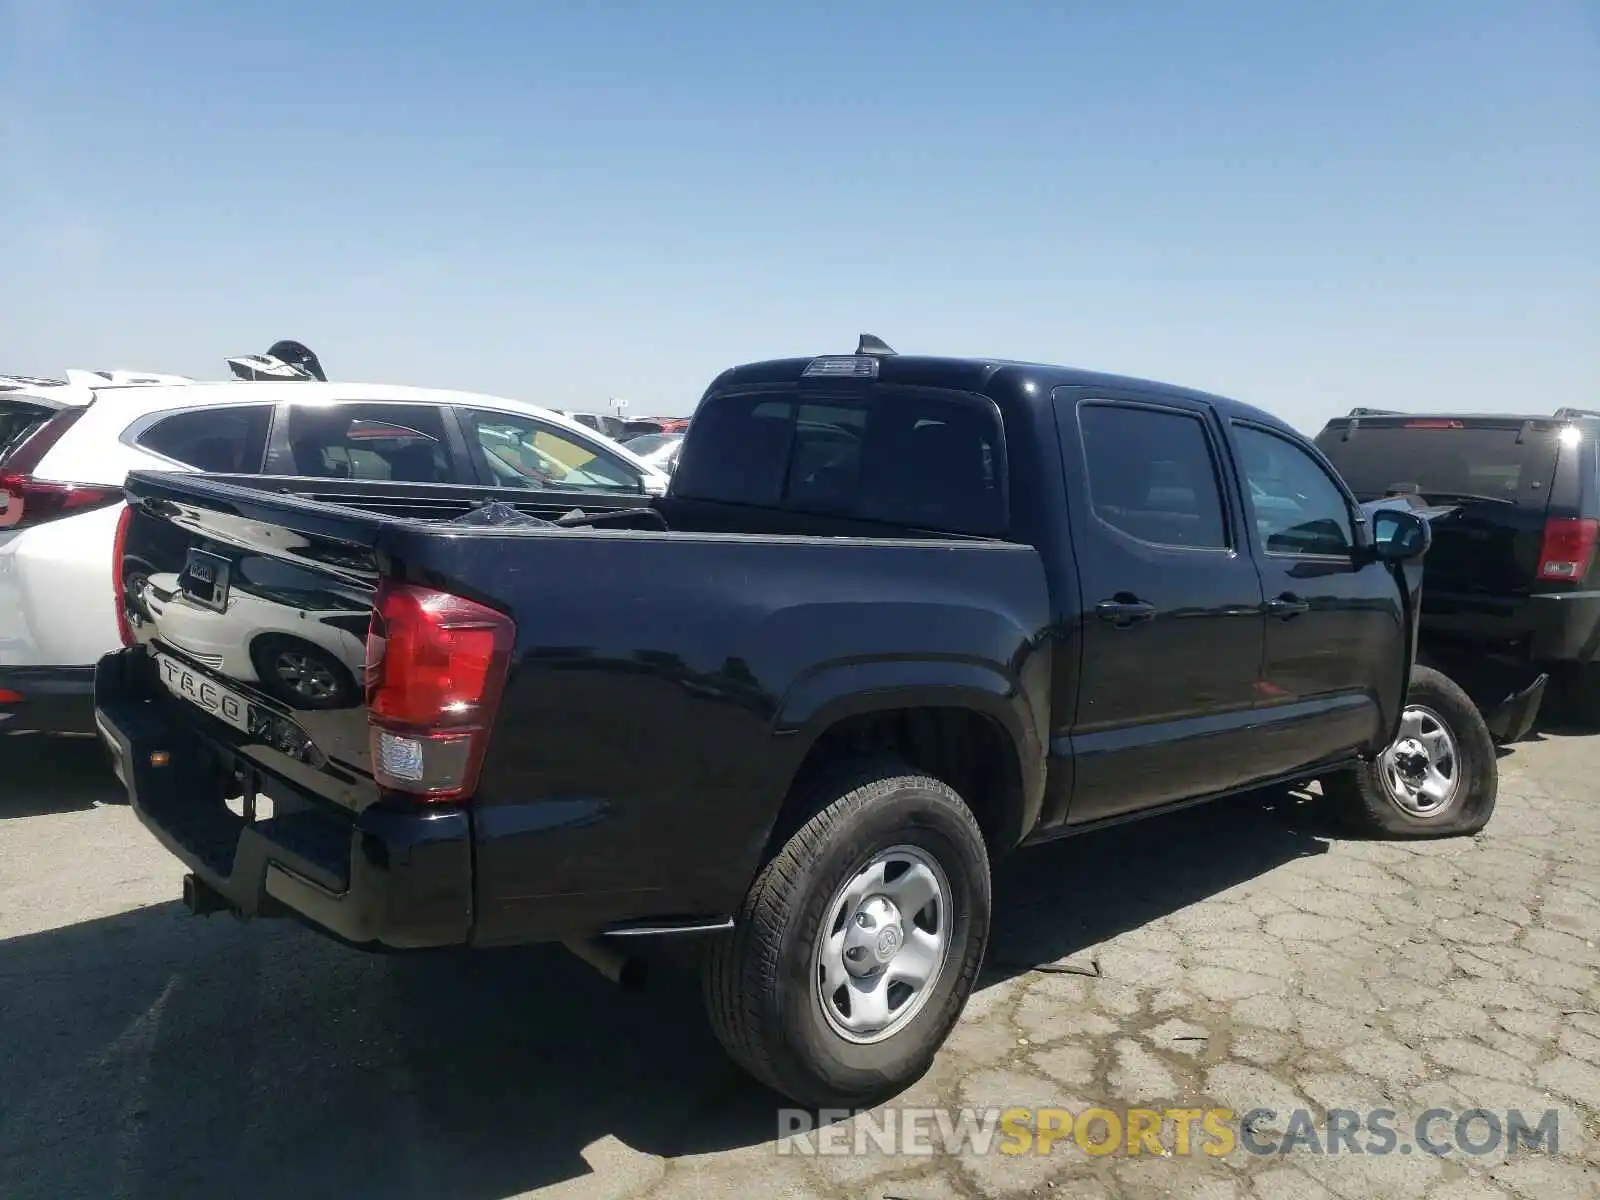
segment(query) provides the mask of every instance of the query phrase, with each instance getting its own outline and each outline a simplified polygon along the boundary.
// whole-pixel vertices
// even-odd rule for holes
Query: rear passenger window
[[[138,446],[206,473],[255,473],[261,470],[272,410],[269,405],[243,405],[187,411],[159,419],[135,439]]]
[[[440,410],[432,406],[353,403],[318,406],[296,404],[290,407],[287,435],[291,462],[283,473],[311,477],[423,483],[455,483]]]
[[[1097,518],[1124,534],[1150,544],[1189,549],[1226,549],[1228,544],[1222,497],[1210,442],[1200,418],[1182,412],[1088,402],[1078,409],[1092,506]]]
[[[804,396],[794,400],[745,395],[712,396],[697,413],[674,475],[674,496],[771,507],[957,533],[998,535],[1006,528],[1004,453],[998,414],[991,401],[980,397],[887,388],[866,395],[843,398]]]

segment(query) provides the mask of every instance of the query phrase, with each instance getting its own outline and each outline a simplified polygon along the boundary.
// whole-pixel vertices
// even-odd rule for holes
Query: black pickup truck
[[[1568,712],[1589,724],[1600,724],[1600,577],[1595,551],[1600,535],[1600,413],[1564,407],[1547,416],[1520,414],[1401,413],[1362,409],[1329,422],[1315,440],[1362,501],[1400,495],[1426,511],[1434,536],[1428,560],[1420,633],[1420,658],[1448,671],[1451,677],[1491,699],[1507,685],[1524,691],[1550,676]],[[1538,705],[1520,705],[1526,720]]]
[[[1321,779],[1326,801],[1378,836],[1438,836],[1481,829],[1496,803],[1496,756],[1481,718],[1450,681],[1412,666],[1418,579],[1429,527],[1400,501],[1360,507],[1313,445],[1264,412],[1190,390],[1048,366],[904,356],[866,339],[856,353],[743,365],[717,377],[696,410],[668,496],[657,501],[507,490],[134,473],[115,553],[126,647],[97,666],[97,720],[141,821],[189,868],[184,895],[194,911],[296,916],[346,943],[377,950],[563,941],[615,976],[630,970],[638,938],[700,936],[708,1012],[731,1056],[772,1087],[804,1103],[864,1103],[896,1092],[928,1066],[971,992],[989,934],[991,864],[1013,848],[1264,785]],[[471,516],[488,499],[524,514],[513,524]]]

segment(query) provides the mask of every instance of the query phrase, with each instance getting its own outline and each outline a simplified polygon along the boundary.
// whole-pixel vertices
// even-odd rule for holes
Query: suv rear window
[[[53,410],[42,405],[30,404],[14,398],[0,397],[0,460],[10,448],[47,421],[53,414]]]
[[[697,413],[675,473],[672,494],[679,497],[794,510],[952,532],[991,535],[1003,533],[1006,523],[1004,452],[997,409],[986,398],[950,393],[883,388],[866,394],[826,395],[725,394],[708,398]]]
[[[1324,430],[1315,441],[1361,501],[1379,498],[1396,489],[1414,486],[1421,495],[1443,499],[1475,497],[1516,501],[1530,484],[1549,485],[1548,471],[1554,460],[1555,428],[1533,428],[1524,433],[1522,422],[1474,422],[1469,419],[1420,417],[1379,423],[1363,418],[1347,436],[1348,423],[1342,421]]]
[[[137,445],[206,473],[256,473],[261,469],[272,410],[270,405],[246,405],[193,410],[180,413],[158,420],[137,437]]]

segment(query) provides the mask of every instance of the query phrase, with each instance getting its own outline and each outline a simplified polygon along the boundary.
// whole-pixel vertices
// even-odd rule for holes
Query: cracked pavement
[[[189,918],[175,902],[181,871],[121,806],[90,742],[17,736],[0,739],[0,1187],[6,1197],[348,1196],[499,1197],[978,1197],[1018,1194],[1069,1198],[1548,1200],[1600,1196],[1600,739],[1550,734],[1503,757],[1499,812],[1478,838],[1393,845],[1332,836],[1314,805],[1292,795],[1247,798],[1060,843],[1021,855],[998,876],[991,960],[963,1020],[931,1072],[895,1105],[1275,1109],[1255,1124],[1270,1139],[1293,1111],[1394,1109],[1402,1143],[1427,1109],[1559,1112],[1559,1153],[1467,1154],[1087,1155],[1068,1138],[1047,1155],[778,1154],[778,1103],[723,1060],[687,983],[669,974],[642,996],[624,995],[558,949],[384,959],[344,950],[292,925]],[[844,1121],[841,1137],[885,1118],[880,1111]]]

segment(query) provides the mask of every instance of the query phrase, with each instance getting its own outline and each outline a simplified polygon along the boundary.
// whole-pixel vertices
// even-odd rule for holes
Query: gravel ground
[[[0,737],[0,1194],[7,1197],[388,1196],[490,1200],[527,1193],[581,1197],[1184,1197],[1261,1200],[1600,1196],[1600,737],[1549,735],[1503,758],[1499,814],[1482,837],[1416,846],[1339,840],[1301,797],[1248,798],[1023,854],[997,881],[996,939],[983,983],[934,1071],[896,1104],[944,1108],[1025,1106],[1274,1109],[1252,1119],[1259,1146],[1280,1143],[1298,1111],[1393,1109],[1402,1147],[1392,1154],[1314,1153],[1303,1141],[1285,1154],[1087,1154],[1068,1138],[1048,1153],[883,1154],[819,1155],[816,1137],[777,1144],[778,1104],[724,1062],[687,986],[669,978],[642,995],[624,995],[559,950],[386,959],[343,950],[293,925],[189,918],[176,902],[181,871],[120,805],[92,740]],[[1408,1154],[1414,1119],[1431,1108],[1474,1109],[1558,1115],[1557,1152]],[[887,1127],[881,1111],[833,1125],[838,1141]]]

